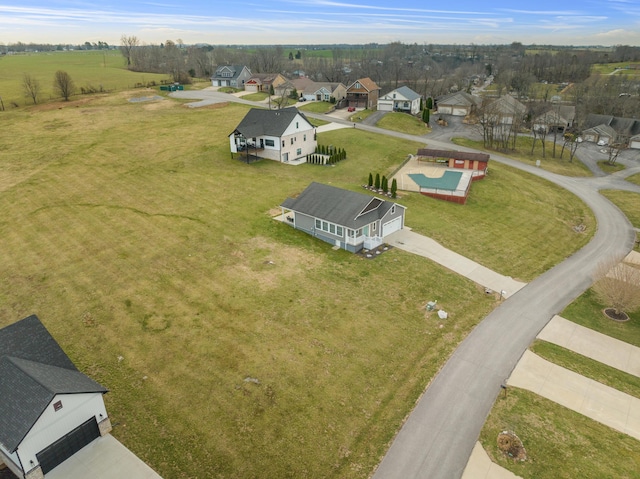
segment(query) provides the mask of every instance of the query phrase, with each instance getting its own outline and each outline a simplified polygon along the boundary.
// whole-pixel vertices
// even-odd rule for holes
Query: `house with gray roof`
[[[481,98],[462,91],[452,93],[442,96],[435,99],[435,105],[438,114],[449,114],[455,116],[466,116],[474,113],[481,106],[482,102]]]
[[[378,111],[392,111],[405,112],[416,116],[420,111],[420,95],[406,86],[402,86],[380,97],[377,105]]]
[[[241,155],[248,163],[251,159],[263,158],[270,159],[286,163],[295,160],[306,160],[307,155],[314,154],[317,145],[316,136],[316,128],[312,125],[304,114],[294,107],[277,110],[268,110],[256,108],[252,108],[229,136],[231,153]]]
[[[326,242],[351,252],[357,252],[363,249],[373,249],[384,243],[386,237],[404,227],[405,207],[394,202],[324,184],[313,182],[296,197],[286,199],[281,205],[283,215],[291,226]]]
[[[231,87],[240,89],[244,89],[245,82],[251,78],[252,74],[248,67],[241,65],[222,65],[217,68],[211,78],[212,86],[225,87]]]
[[[555,129],[557,131],[564,131],[573,127],[575,119],[575,106],[569,105],[549,105],[542,113],[535,117],[532,123],[533,130],[547,134]]]
[[[609,115],[589,114],[585,120],[582,134],[585,141],[597,142],[602,140],[606,143],[616,143],[628,144],[630,148],[640,148],[636,140],[640,134],[640,120],[632,118],[617,117]]]
[[[95,439],[112,430],[103,399],[106,389],[79,371],[38,318],[33,315],[0,329],[0,459],[17,477],[27,479],[43,478],[46,474]]]

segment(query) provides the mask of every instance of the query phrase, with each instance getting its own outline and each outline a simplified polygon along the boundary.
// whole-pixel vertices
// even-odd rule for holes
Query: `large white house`
[[[253,158],[265,158],[287,163],[294,160],[304,159],[315,152],[317,144],[316,137],[316,130],[303,113],[294,107],[277,110],[269,110],[254,108],[250,110],[233,132],[229,136],[231,152],[249,160]]]
[[[37,317],[32,315],[0,330],[0,460],[18,477],[24,479],[41,479],[50,471],[94,440],[110,432],[111,426],[103,400],[106,389],[79,371]]]
[[[420,95],[405,85],[382,96],[378,100],[377,107],[379,111],[396,111],[409,113],[416,116],[420,111]]]

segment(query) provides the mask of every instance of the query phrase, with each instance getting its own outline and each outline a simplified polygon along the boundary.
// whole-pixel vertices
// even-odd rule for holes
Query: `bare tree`
[[[34,77],[27,73],[24,73],[23,78],[22,86],[26,97],[30,97],[34,105],[37,104],[38,98],[40,91],[40,82]]]
[[[565,149],[569,149],[569,162],[571,163],[579,146],[581,145],[582,140],[578,133],[578,129],[565,131],[563,138],[563,143],[560,155],[560,157],[562,160]]]
[[[640,269],[624,263],[618,263],[615,261],[606,261],[599,264],[595,275],[596,281],[592,287],[602,302],[614,310],[615,316],[625,316],[626,312],[631,312],[640,307]]]
[[[75,85],[72,79],[68,73],[64,71],[59,70],[55,73],[54,80],[54,90],[58,92],[64,99],[66,101],[68,101],[70,96],[74,93],[75,89]]]
[[[620,153],[626,146],[622,143],[611,142],[606,147],[608,158],[607,162],[611,165],[615,165],[618,157]]]
[[[132,52],[139,44],[139,39],[135,36],[130,36],[122,35],[121,40],[121,44],[120,49],[127,62],[127,67],[130,67],[132,64]]]

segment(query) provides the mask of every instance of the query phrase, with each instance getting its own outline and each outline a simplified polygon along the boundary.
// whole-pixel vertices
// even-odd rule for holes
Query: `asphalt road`
[[[511,296],[483,320],[460,345],[428,387],[396,437],[387,453],[373,475],[373,479],[453,479],[460,478],[484,423],[501,388],[520,358],[539,332],[554,315],[559,313],[592,284],[592,277],[599,263],[608,258],[621,259],[633,248],[635,232],[628,220],[614,205],[598,193],[599,189],[617,188],[640,193],[640,187],[624,181],[624,177],[640,171],[640,160],[629,160],[631,169],[610,176],[591,178],[572,178],[560,176],[492,153],[491,160],[503,163],[549,180],[577,195],[593,210],[597,220],[597,230],[591,242],[566,260],[545,273]],[[359,124],[357,128],[414,141],[427,142],[433,147],[449,149],[453,146],[446,142],[389,131],[372,126]],[[344,121],[322,115],[307,113],[309,117],[342,123]],[[474,151],[466,148],[454,147],[459,150]]]

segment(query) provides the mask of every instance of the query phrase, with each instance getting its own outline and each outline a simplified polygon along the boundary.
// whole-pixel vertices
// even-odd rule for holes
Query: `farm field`
[[[55,72],[59,70],[66,71],[74,82],[79,95],[81,88],[109,91],[120,91],[135,88],[137,84],[144,85],[154,82],[158,85],[170,79],[169,75],[127,71],[124,59],[119,50],[69,51],[34,53],[0,56],[0,95],[6,109],[14,108],[12,102],[22,107],[32,103],[31,99],[24,96],[23,77],[26,72],[40,83],[40,102],[45,102],[59,97],[53,87]]]
[[[36,313],[80,368],[111,391],[105,398],[116,436],[166,478],[247,478],[280,477],[367,478],[409,410],[458,343],[496,304],[480,287],[426,260],[394,249],[369,262],[270,219],[281,202],[316,180],[359,191],[370,171],[388,175],[419,145],[351,129],[318,134],[319,143],[346,148],[348,159],[333,167],[284,165],[266,160],[248,165],[230,158],[227,135],[247,113],[247,107],[233,104],[219,108],[189,109],[173,99],[133,103],[127,100],[139,91],[104,95],[2,112],[0,179],[1,238],[0,263],[5,280],[0,286],[0,322],[2,326]],[[407,206],[407,225],[488,266],[517,278],[531,279],[587,243],[595,225],[586,207],[573,196],[546,183],[496,163],[486,179],[474,185],[468,205],[462,207],[403,192],[398,201]],[[424,305],[435,298],[451,315],[445,323],[424,312]],[[575,224],[586,224],[587,234],[574,233]]]

